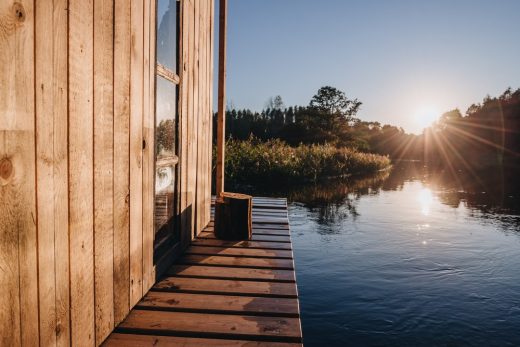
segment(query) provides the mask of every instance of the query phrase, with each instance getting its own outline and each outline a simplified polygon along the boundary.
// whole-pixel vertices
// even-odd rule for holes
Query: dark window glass
[[[177,163],[176,148],[175,149],[176,137],[176,85],[157,75],[156,82],[156,152],[155,203],[155,225],[157,231],[167,224],[174,215],[175,167]]]
[[[177,0],[158,0],[157,5],[157,39],[156,43],[157,55],[157,62],[163,65],[173,72],[177,73],[177,4]]]

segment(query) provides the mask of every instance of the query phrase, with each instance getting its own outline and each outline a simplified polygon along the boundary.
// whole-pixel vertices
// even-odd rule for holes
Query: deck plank
[[[266,223],[266,222],[253,221],[253,228],[260,229],[267,229],[284,230],[288,231],[289,230],[289,226],[290,225],[286,224]]]
[[[290,236],[288,236],[282,235],[284,236],[269,235],[253,234],[251,240],[256,241],[260,241],[281,242],[285,242],[290,243]],[[199,238],[208,239],[216,239],[216,235],[212,232],[202,231],[198,236]]]
[[[253,234],[255,229],[273,229],[278,230],[289,231],[289,225],[287,224],[265,223],[267,222],[252,221]],[[207,227],[204,229],[209,229],[213,230],[214,224],[213,220],[211,220]]]
[[[275,316],[298,317],[299,313],[298,303],[297,299],[283,298],[248,297],[242,296],[177,293],[173,300],[171,293],[163,292],[151,292],[137,304],[138,308],[142,309],[183,310],[189,312],[224,313],[233,313],[247,315],[262,315]]]
[[[300,322],[298,318],[251,316],[178,312],[139,310],[134,308],[123,323],[119,324],[118,331],[135,331],[162,334],[189,334],[195,337],[236,338],[272,340],[284,340],[284,342],[301,342]]]
[[[287,205],[285,199],[253,198],[253,239],[249,241],[228,241],[216,239],[213,233],[213,221],[200,233],[187,250],[166,272],[165,277],[159,280],[104,343],[104,346],[252,346],[262,347],[266,346],[283,347],[301,346],[302,338],[299,307],[292,248],[287,212]]]
[[[217,247],[190,246],[186,252],[186,254],[207,255],[232,256],[245,256],[250,257],[273,258],[283,258],[292,259],[292,252],[287,250],[271,250],[261,249],[239,248]]]
[[[286,217],[288,212],[284,209],[279,209],[259,208],[255,208],[255,209],[252,213],[253,216],[263,216],[282,217]],[[212,208],[211,211],[212,215],[214,212],[214,208]]]
[[[252,213],[252,223],[255,224],[265,224],[288,225],[287,217],[279,215],[260,215]],[[211,218],[214,219],[214,214],[211,214]]]
[[[179,292],[228,294],[241,295],[284,297],[297,297],[297,291],[294,283],[282,283],[251,281],[230,280],[212,279],[197,279],[196,281],[190,278],[172,277],[166,277],[155,285],[152,290]]]
[[[213,238],[208,238],[206,239],[202,238],[198,238],[191,242],[193,245],[202,246],[211,246],[226,247],[249,248],[268,249],[272,249],[291,250],[292,248],[291,243],[283,242],[276,242],[254,241],[230,241],[220,240]]]
[[[303,344],[299,343],[267,342],[257,341],[235,340],[223,339],[195,338],[185,337],[147,335],[114,333],[110,337],[103,345],[105,347],[119,347],[123,346],[128,347],[173,347],[177,346],[190,347],[199,347],[203,346],[212,347],[297,347]]]
[[[294,268],[293,259],[264,258],[250,257],[239,257],[214,255],[184,255],[177,263],[184,264],[215,266],[221,266],[245,268],[268,269],[278,269],[293,270]]]
[[[220,279],[250,280],[261,281],[268,281],[275,282],[279,281],[288,282],[294,282],[295,280],[294,271],[290,270],[257,269],[222,267],[183,265],[179,265],[175,264],[168,271],[169,275],[181,277],[209,278]]]
[[[286,236],[290,236],[290,234],[289,230],[281,229],[260,228],[253,228],[253,234],[260,235],[271,235]]]

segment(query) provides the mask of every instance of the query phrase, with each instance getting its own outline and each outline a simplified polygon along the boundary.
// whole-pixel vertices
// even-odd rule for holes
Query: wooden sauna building
[[[211,190],[214,57],[215,5],[213,0],[0,0],[0,346],[128,346],[177,345],[194,346],[291,345],[301,343],[298,304],[285,200],[254,199],[257,236],[244,243],[217,240],[212,233]]]

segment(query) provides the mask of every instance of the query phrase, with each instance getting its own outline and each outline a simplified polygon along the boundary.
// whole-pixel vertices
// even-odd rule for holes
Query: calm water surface
[[[290,200],[290,218],[295,256],[305,346],[520,346],[520,218],[518,190],[498,179],[487,185],[471,176],[452,179],[441,173],[432,173],[419,163],[404,163],[395,166],[391,172],[372,178],[348,182],[332,182],[287,193]]]

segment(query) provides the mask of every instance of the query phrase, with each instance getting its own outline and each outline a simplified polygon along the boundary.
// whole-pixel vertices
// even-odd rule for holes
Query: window
[[[156,38],[156,77],[155,132],[155,225],[156,241],[174,235],[174,219],[176,208],[175,191],[178,159],[177,152],[178,127],[177,114],[178,86],[180,80],[178,74],[178,44],[179,0],[157,0]]]

